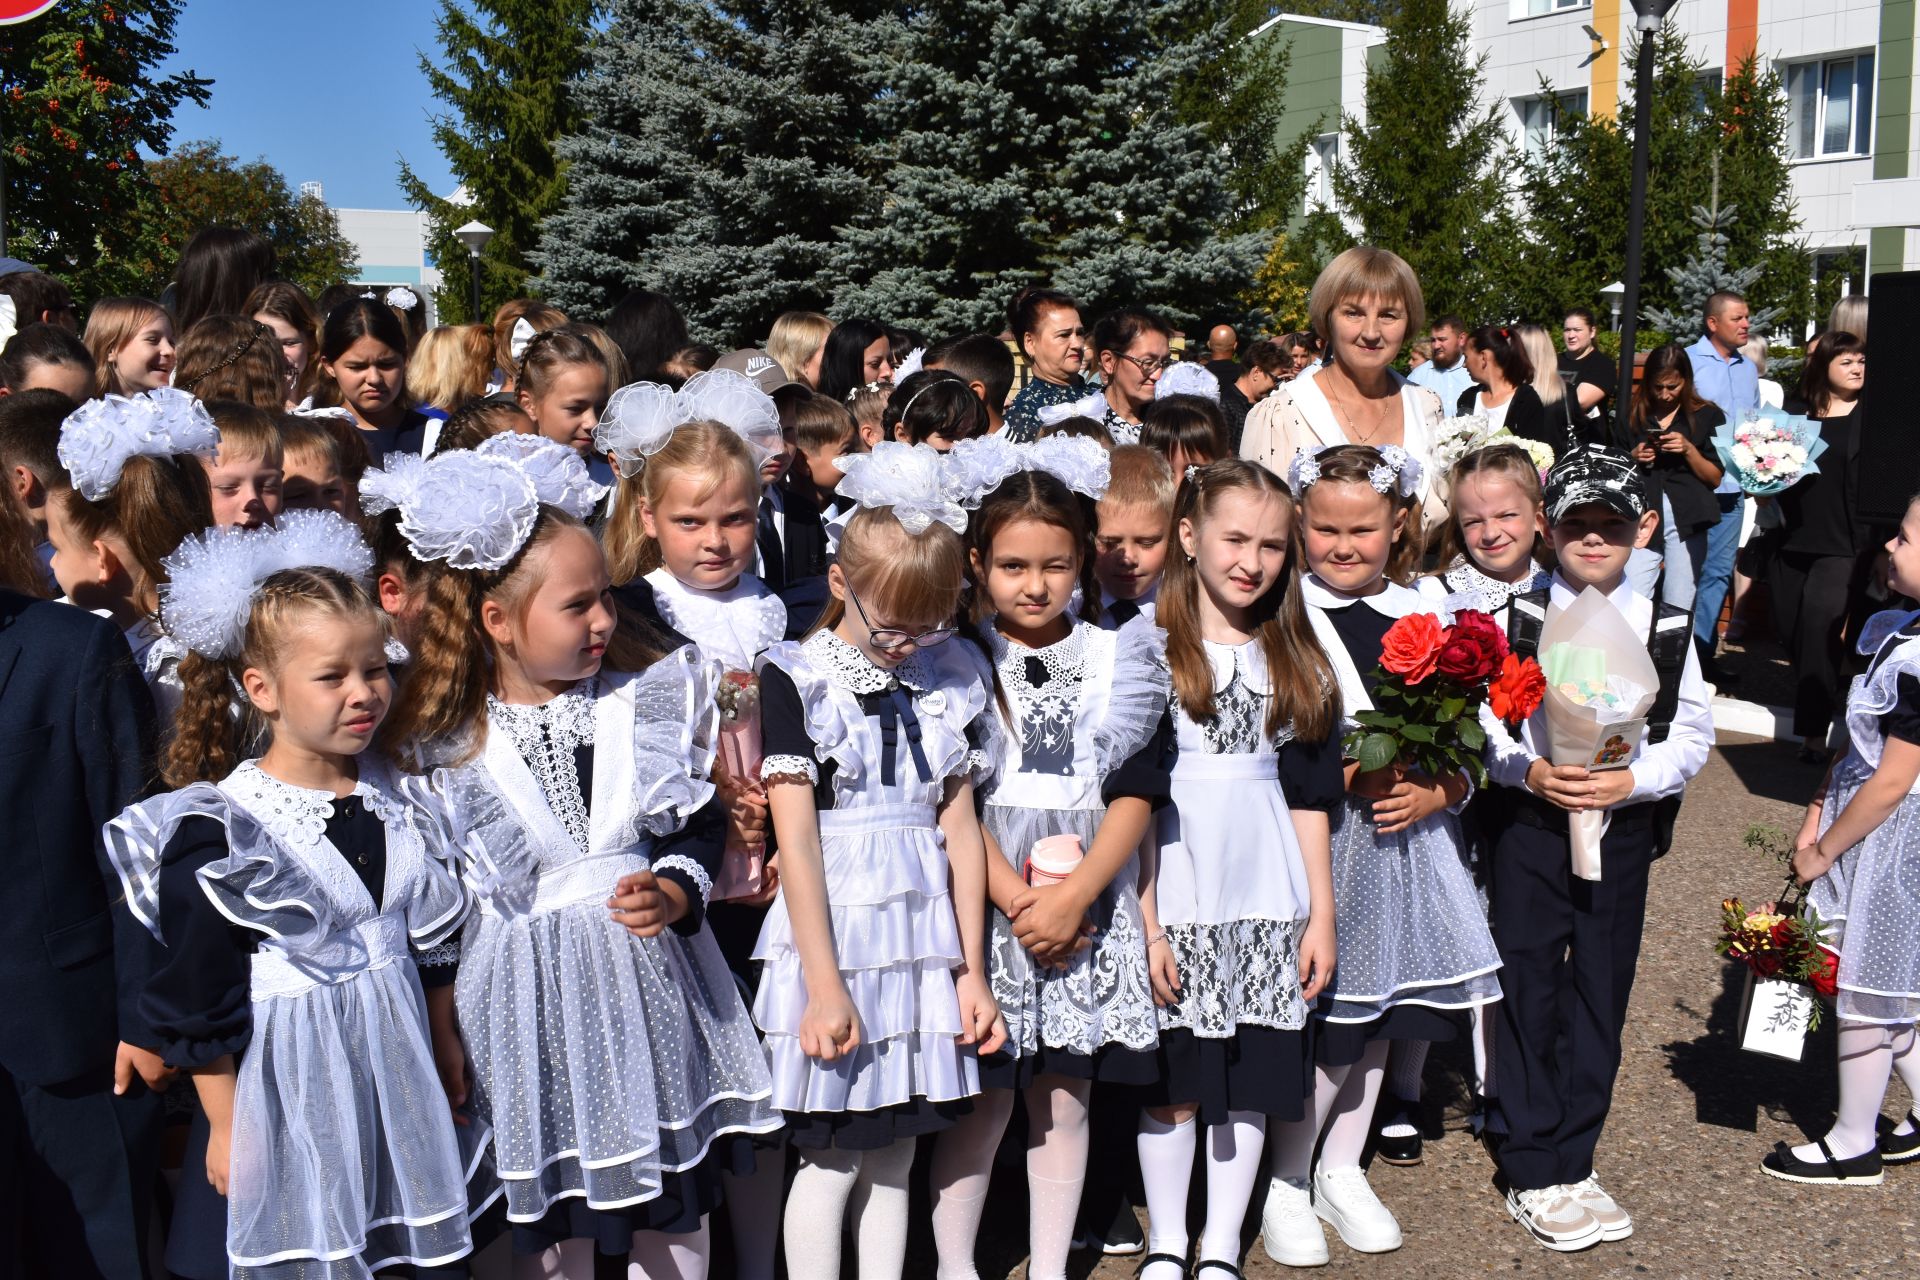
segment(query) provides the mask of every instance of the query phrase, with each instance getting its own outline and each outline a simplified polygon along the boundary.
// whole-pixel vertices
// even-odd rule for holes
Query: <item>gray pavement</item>
[[[1674,851],[1654,868],[1642,959],[1626,1032],[1622,1074],[1598,1161],[1601,1179],[1637,1220],[1633,1238],[1574,1255],[1551,1255],[1524,1236],[1491,1186],[1492,1163],[1464,1128],[1463,1046],[1437,1046],[1428,1067],[1430,1138],[1424,1165],[1406,1170],[1375,1163],[1369,1173],[1376,1190],[1400,1218],[1407,1243],[1392,1255],[1358,1255],[1331,1239],[1331,1264],[1316,1274],[1441,1280],[1455,1276],[1654,1277],[1920,1276],[1920,1165],[1890,1170],[1882,1188],[1800,1188],[1765,1177],[1756,1166],[1774,1142],[1823,1132],[1833,1117],[1835,1078],[1831,1021],[1812,1037],[1802,1064],[1762,1058],[1742,1052],[1734,1039],[1740,989],[1712,948],[1722,897],[1766,900],[1783,883],[1785,872],[1742,846],[1742,835],[1756,821],[1794,831],[1820,771],[1796,762],[1794,746],[1725,735],[1682,806]],[[980,1249],[982,1277],[1024,1276],[1024,1176],[1017,1167],[999,1170]],[[1291,1272],[1267,1259],[1257,1240],[1259,1196],[1248,1221],[1245,1275],[1266,1280]],[[1138,1259],[1098,1260],[1076,1253],[1070,1275],[1132,1277]],[[933,1276],[930,1243],[920,1222],[907,1274]],[[1884,1110],[1895,1117],[1910,1101],[1895,1079]]]

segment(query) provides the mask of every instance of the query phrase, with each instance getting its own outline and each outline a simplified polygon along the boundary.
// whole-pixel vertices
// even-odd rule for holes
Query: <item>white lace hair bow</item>
[[[282,513],[278,525],[251,529],[219,526],[189,538],[162,562],[171,579],[158,588],[165,633],[193,652],[212,659],[232,658],[241,651],[255,596],[266,581],[282,570],[307,567],[333,569],[356,579],[365,579],[373,570],[373,557],[357,526],[333,511],[317,510]]]
[[[1398,445],[1387,445],[1377,449],[1383,461],[1368,470],[1368,483],[1383,496],[1396,494],[1403,498],[1412,496],[1417,490],[1424,470],[1420,462]],[[1329,449],[1347,446],[1328,446],[1318,450],[1297,448],[1288,470],[1288,485],[1294,499],[1298,502],[1306,488],[1320,480],[1321,472],[1318,457]]]
[[[419,303],[418,294],[405,286],[398,286],[388,290],[384,300],[386,304],[404,312],[411,312]]]
[[[1036,417],[1044,425],[1053,425],[1066,419],[1077,416],[1089,417],[1097,421],[1103,418],[1109,407],[1103,392],[1097,389],[1081,399],[1061,404],[1044,406],[1037,410]]]
[[[915,347],[905,356],[893,373],[892,381],[895,386],[902,384],[914,374],[922,371],[926,349],[922,347]]]
[[[1187,361],[1178,361],[1166,367],[1155,386],[1155,399],[1184,394],[1200,397],[1218,404],[1221,398],[1221,389],[1219,379],[1203,365]]]
[[[678,427],[694,421],[715,421],[733,430],[747,442],[756,467],[782,448],[782,432],[776,403],[750,377],[732,370],[710,370],[692,376],[677,393],[661,384],[640,381],[617,389],[610,398],[594,432],[595,443],[616,465],[623,477],[635,475],[648,457],[662,449]]]
[[[505,458],[516,463],[526,471],[542,504],[557,507],[582,520],[590,516],[611,488],[593,480],[584,460],[571,448],[536,434],[506,432],[488,438],[473,450],[484,456]]]
[[[972,508],[1009,477],[1030,467],[1031,462],[1024,447],[1014,443],[1003,433],[962,439],[946,454],[944,484],[947,495],[964,507]]]
[[[386,470],[368,470],[360,486],[362,507],[371,516],[393,509],[399,511],[399,531],[420,561],[445,560],[452,569],[496,571],[509,563],[525,543],[539,514],[540,498],[534,480],[523,465],[505,456],[456,449],[424,461],[412,455],[390,456]]]
[[[1097,501],[1105,496],[1110,480],[1110,454],[1098,441],[1084,437],[1055,435],[1021,446],[1028,458],[1031,469],[1046,471],[1074,491]]]
[[[509,356],[516,364],[520,361],[537,332],[531,322],[523,316],[515,321],[509,337]]]
[[[111,395],[84,403],[63,421],[57,448],[58,458],[70,475],[74,488],[88,501],[99,501],[112,491],[126,463],[136,455],[161,456],[188,454],[210,458],[216,456],[221,433],[201,401],[177,388],[163,387],[131,397]]]
[[[919,535],[937,520],[959,533],[965,533],[967,518],[965,507],[958,501],[942,455],[929,445],[882,441],[869,452],[838,460],[844,476],[837,487],[841,495],[868,509],[889,508],[906,531]]]

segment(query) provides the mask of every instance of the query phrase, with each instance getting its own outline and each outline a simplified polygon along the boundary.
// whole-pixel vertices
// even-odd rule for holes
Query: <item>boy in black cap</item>
[[[1680,793],[1704,765],[1714,737],[1708,694],[1691,644],[1689,611],[1660,606],[1636,594],[1624,578],[1629,555],[1649,542],[1659,522],[1636,467],[1624,457],[1596,448],[1569,453],[1546,478],[1546,512],[1559,565],[1549,588],[1514,599],[1509,632],[1516,653],[1534,657],[1547,613],[1566,608],[1589,586],[1601,590],[1647,643],[1661,678],[1645,736],[1625,769],[1602,772],[1551,764],[1544,710],[1511,735],[1488,716],[1491,805],[1498,817],[1490,866],[1490,919],[1503,962],[1497,1043],[1498,1099],[1491,1123],[1511,1214],[1549,1250],[1574,1251],[1632,1234],[1632,1220],[1594,1179],[1593,1155],[1609,1109],[1643,925],[1650,863],[1666,850]],[[1596,809],[1610,815],[1601,849],[1602,879],[1590,882],[1572,875],[1567,813]]]

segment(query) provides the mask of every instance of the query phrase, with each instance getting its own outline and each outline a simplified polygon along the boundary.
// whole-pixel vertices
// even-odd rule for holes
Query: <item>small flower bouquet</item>
[[[718,746],[718,768],[738,786],[757,786],[762,754],[759,681],[753,672],[727,671],[715,693],[721,721]],[[740,844],[730,837],[724,849],[721,872],[710,895],[715,902],[759,894],[766,884],[766,857],[764,843]]]
[[[1777,494],[1820,469],[1815,463],[1827,446],[1820,436],[1818,424],[1803,416],[1791,415],[1770,407],[1748,411],[1740,423],[1724,423],[1715,430],[1714,443],[1723,463],[1744,492],[1762,497]]]
[[[1469,454],[1492,445],[1508,444],[1518,447],[1528,454],[1543,479],[1555,460],[1554,450],[1543,443],[1516,436],[1503,427],[1494,428],[1484,414],[1445,417],[1434,430],[1432,453],[1435,465],[1442,477],[1447,475],[1455,463]]]
[[[1746,972],[1740,1023],[1744,1050],[1795,1061],[1801,1060],[1806,1034],[1820,1025],[1821,1005],[1816,997],[1831,998],[1837,991],[1837,955],[1825,945],[1826,926],[1796,883],[1791,880],[1779,901],[1750,909],[1738,898],[1723,899],[1721,929],[1714,946],[1718,955],[1738,961]],[[1755,827],[1746,834],[1746,845],[1780,854],[1784,840],[1777,831]]]
[[[1359,726],[1344,739],[1344,749],[1367,773],[1399,765],[1439,778],[1465,770],[1477,786],[1485,784],[1484,733],[1476,715],[1479,707],[1490,701],[1498,717],[1516,726],[1539,706],[1546,684],[1536,662],[1515,658],[1500,627],[1488,613],[1466,610],[1447,626],[1428,613],[1409,614],[1396,621],[1385,636],[1372,708],[1354,713]]]

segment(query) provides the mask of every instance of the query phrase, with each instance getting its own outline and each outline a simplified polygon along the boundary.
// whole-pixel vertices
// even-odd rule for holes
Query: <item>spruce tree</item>
[[[1384,57],[1366,79],[1364,124],[1349,115],[1342,122],[1344,152],[1331,177],[1338,211],[1316,210],[1308,216],[1307,235],[1321,261],[1357,241],[1389,249],[1406,259],[1420,278],[1429,315],[1453,311],[1473,322],[1510,315],[1511,299],[1506,295],[1507,259],[1517,238],[1503,171],[1511,148],[1497,105],[1484,105],[1482,64],[1471,55],[1471,10],[1456,9],[1448,0],[1405,0],[1387,22]]]
[[[577,127],[568,89],[584,68],[588,26],[598,6],[595,0],[441,0],[436,27],[441,61],[423,55],[420,62],[432,94],[450,109],[434,120],[433,137],[468,199],[460,204],[431,189],[403,159],[399,179],[409,202],[430,216],[429,252],[446,277],[435,295],[436,313],[449,323],[488,318],[500,302],[523,293],[542,218],[558,207],[566,176],[554,153],[553,140]],[[483,316],[472,318],[468,252],[452,234],[454,228],[477,218],[496,233],[482,254]]]
[[[632,288],[651,288],[674,299],[698,337],[724,345],[758,341],[781,310],[825,306],[836,291],[835,228],[853,220],[870,202],[871,143],[857,106],[873,94],[871,45],[879,11],[866,0],[761,0],[750,4],[668,0],[614,0],[590,49],[590,68],[577,87],[581,126],[556,146],[569,168],[569,187],[560,208],[546,220],[535,258],[547,296],[572,314],[598,317]]]
[[[1729,264],[1730,232],[1737,220],[1737,206],[1720,204],[1717,164],[1709,205],[1695,207],[1690,221],[1700,230],[1694,252],[1683,261],[1666,269],[1675,301],[1671,308],[1646,308],[1646,320],[1683,344],[1695,342],[1704,331],[1704,309],[1709,296],[1720,290],[1748,296],[1766,269],[1760,262],[1737,268]],[[1779,307],[1763,308],[1750,302],[1750,317],[1753,330],[1764,333],[1782,313]]]

